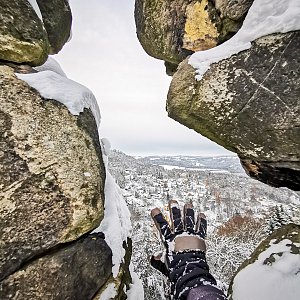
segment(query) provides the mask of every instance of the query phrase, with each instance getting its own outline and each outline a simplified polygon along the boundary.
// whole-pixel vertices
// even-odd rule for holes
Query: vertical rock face
[[[137,35],[144,49],[149,55],[159,59],[162,59],[170,63],[177,64],[192,52],[181,48],[180,44],[183,34],[184,16],[184,12],[189,1],[174,1],[156,0],[152,1],[144,0],[137,0],[135,4],[135,18],[137,30]],[[174,4],[176,4],[176,8],[172,8]]]
[[[127,242],[123,242],[123,248],[125,249],[126,253],[123,263],[121,263],[119,271],[116,277],[110,276],[106,282],[99,291],[93,298],[93,300],[99,300],[104,292],[107,288],[110,289],[110,286],[114,287],[115,293],[114,300],[123,300],[127,299],[127,295],[126,295],[125,291],[129,289],[132,281],[131,274],[129,268],[131,258],[132,250],[132,243],[131,239],[127,239]]]
[[[167,0],[136,0],[135,5],[135,17],[138,37],[142,46],[149,55],[159,59],[165,60],[168,74],[173,74],[175,68],[182,60],[195,51],[204,50],[214,47],[231,37],[240,27],[245,16],[253,0],[226,1],[226,0],[213,1],[203,0],[199,1],[187,0],[177,0],[173,1]]]
[[[64,106],[54,101],[44,101],[39,94],[22,81],[16,78],[12,69],[6,66],[0,66],[0,192],[0,233],[1,237],[0,250],[0,276],[2,280],[16,270],[28,260],[60,244],[74,240],[98,226],[103,216],[104,190],[105,173],[96,125],[91,112],[86,111],[79,117],[72,116]]]
[[[68,79],[58,65],[52,60],[35,70],[31,67],[43,64],[50,53],[58,53],[69,38],[72,18],[70,8],[67,0],[32,1],[22,0],[1,1],[0,14],[0,235],[0,299],[6,299],[92,299],[104,291],[107,282],[113,281],[117,291],[115,299],[126,299],[126,292],[131,282],[129,267],[131,252],[130,240],[123,245],[126,254],[116,279],[112,275],[112,251],[107,244],[103,233],[89,233],[98,227],[104,215],[104,186],[106,178],[97,125],[92,110],[100,121],[100,115],[96,100],[90,91]],[[15,76],[14,71],[24,73],[33,73],[39,70],[41,76],[37,81],[47,89],[46,95],[39,89],[40,93]],[[52,97],[73,108],[70,113],[67,108]],[[62,80],[50,80],[54,77]],[[60,84],[64,80],[63,88]],[[73,103],[79,111],[74,108]]]
[[[68,0],[46,0],[48,1],[41,0],[37,0],[38,5],[40,9],[43,19],[43,21],[48,37],[50,45],[50,54],[55,54],[59,52],[62,48],[64,44],[68,41],[70,35],[71,29],[72,19],[71,10],[69,5]]]
[[[104,284],[111,275],[112,261],[112,254],[110,249],[100,234],[93,234],[84,237],[73,243],[63,246],[52,253],[47,254],[42,257],[38,258],[32,262],[8,277],[0,283],[0,299],[22,299],[26,300],[35,299],[70,299],[74,300],[91,299]]]
[[[6,0],[1,2],[0,13],[0,60],[18,63],[28,63],[32,65],[41,65],[46,61],[48,54],[53,54],[58,53],[69,38],[70,34],[72,19],[70,7],[67,0],[48,0],[50,1],[36,0],[42,16],[39,16],[31,5],[28,0]]]
[[[264,182],[277,187],[285,186],[295,190],[300,190],[300,114],[299,110],[300,80],[299,60],[296,53],[300,42],[300,36],[299,32],[283,34],[276,34],[262,38],[254,42],[251,48],[236,55],[212,65],[200,82],[195,79],[195,70],[189,65],[187,60],[182,63],[171,84],[168,96],[167,109],[170,117],[189,127],[239,155],[243,164],[249,175]]]
[[[0,14],[0,60],[10,61],[18,63],[29,62],[35,65],[42,64],[47,59],[49,48],[49,44],[46,31],[45,30],[43,24],[27,0],[7,0],[1,1]]]

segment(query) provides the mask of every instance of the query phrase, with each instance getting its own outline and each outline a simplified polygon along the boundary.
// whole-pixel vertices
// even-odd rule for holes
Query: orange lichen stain
[[[257,175],[262,172],[259,171],[259,167],[253,163],[252,162],[251,160],[243,160],[244,166],[246,167],[247,171],[252,173],[256,175]]]
[[[206,50],[215,47],[217,44],[218,32],[216,26],[211,20],[207,9],[208,5],[208,0],[203,0],[200,2],[196,2],[188,6],[186,10],[186,16],[185,31],[183,39],[183,48],[194,51]]]

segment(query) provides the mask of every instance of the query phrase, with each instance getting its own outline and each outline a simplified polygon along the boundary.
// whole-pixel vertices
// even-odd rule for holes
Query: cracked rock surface
[[[195,81],[195,70],[189,65],[187,60],[181,63],[177,72],[174,76],[168,93],[167,108],[169,116],[187,127],[191,128],[228,149],[238,154],[246,171],[251,176],[276,187],[285,186],[295,190],[300,190],[300,105],[299,101],[300,89],[300,68],[298,52],[300,41],[300,32],[294,32],[283,34],[275,34],[261,38],[254,42],[251,48],[211,66],[201,81]]]
[[[84,236],[78,240],[36,259],[8,277],[0,283],[0,299],[22,299],[26,300],[37,299],[49,299],[53,300],[70,299],[74,300],[91,299],[105,283],[111,274],[112,262],[112,252],[103,238],[102,234],[95,234]]]
[[[5,66],[0,66],[0,218],[0,280],[7,277],[29,260],[63,243],[75,240],[98,226],[103,217],[104,189],[105,173],[99,141],[97,127],[91,112],[87,110],[79,116],[74,116],[69,113],[66,107],[55,101],[43,99],[37,92],[15,76],[12,68]]]

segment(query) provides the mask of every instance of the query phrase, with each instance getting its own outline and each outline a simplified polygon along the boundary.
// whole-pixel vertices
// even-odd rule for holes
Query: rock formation
[[[169,116],[184,125],[198,132],[224,147],[238,154],[247,173],[252,177],[276,187],[286,187],[296,190],[300,190],[300,140],[299,121],[300,117],[299,106],[299,61],[296,54],[300,40],[300,32],[291,32],[283,34],[273,34],[254,41],[251,48],[212,65],[199,82],[195,79],[196,71],[189,63],[188,57],[179,65],[178,70],[174,75],[168,94],[167,109]],[[191,52],[211,48],[221,43],[238,30],[253,1],[231,1],[227,0],[205,1],[156,1],[136,0],[135,17],[138,37],[146,52],[152,56],[166,61],[170,73],[174,73],[177,64]]]
[[[254,0],[241,0],[237,1],[223,0],[207,1],[209,0],[177,0],[173,1],[167,0],[136,0],[135,5],[135,16],[138,38],[145,51],[151,56],[165,61],[168,75],[172,75],[176,70],[177,65],[186,57],[196,51],[209,49],[226,40],[238,31],[247,12],[253,1]]]
[[[50,53],[57,53],[69,38],[72,18],[70,8],[67,0],[36,1],[39,8],[31,6],[30,1],[24,0],[1,2],[0,16],[0,188],[0,299],[86,299],[92,299],[100,296],[109,282],[113,282],[117,291],[115,299],[126,299],[126,292],[131,281],[129,266],[131,254],[131,242],[129,238],[123,244],[126,255],[119,269],[119,274],[114,278],[112,273],[113,263],[113,250],[108,246],[103,233],[90,233],[98,227],[104,216],[105,195],[104,190],[106,175],[96,121],[94,117],[96,101],[93,95],[87,93],[87,89],[78,84],[77,91],[82,87],[85,97],[90,97],[89,108],[82,109],[75,115],[64,105],[52,98],[43,98],[39,92],[17,77],[15,73],[35,73],[46,81],[44,74],[64,80],[65,84],[72,82],[69,88],[74,88],[75,82],[68,79],[58,65],[51,59],[44,65],[35,69],[31,67],[43,64]],[[52,89],[56,90],[53,82],[48,87],[48,91]],[[75,95],[68,103],[76,102]],[[97,123],[100,118],[96,110]]]
[[[12,69],[3,65],[0,69],[1,87],[1,154],[0,167],[2,205],[0,209],[2,237],[6,244],[0,246],[2,255],[0,267],[1,279],[17,269],[22,264],[32,257],[59,244],[77,239],[83,234],[94,229],[100,222],[103,216],[104,188],[105,175],[100,146],[94,135],[97,130],[94,119],[87,110],[79,118],[72,116],[64,106],[54,101],[45,101],[25,83],[15,77]]]
[[[41,0],[37,0],[38,5],[42,15],[43,21],[47,34],[50,45],[49,53],[54,54],[58,53],[62,48],[63,46],[68,40],[70,36],[71,32],[72,17],[70,8],[68,0],[46,0],[48,1]]]
[[[0,287],[0,299],[16,299],[21,297],[23,299],[79,299],[91,299],[105,283],[111,274],[112,263],[111,260],[112,254],[110,249],[100,234],[85,235],[77,241],[69,244],[63,245],[54,251],[46,254],[26,264],[20,269],[2,281]]]
[[[27,0],[13,0],[11,1],[2,1],[0,11],[0,41],[1,39],[0,48],[0,60],[21,63],[29,63],[33,65],[39,65],[46,61],[49,51],[49,42],[47,36],[47,34],[42,22],[32,7]]]
[[[69,37],[70,33],[72,18],[70,8],[67,0],[53,0],[47,1],[37,0],[41,15],[40,17],[27,0],[12,0],[10,1],[2,1],[0,11],[0,25],[1,29],[0,34],[0,60],[18,63],[27,63],[31,65],[40,65],[45,62],[49,54],[54,54],[59,52]]]
[[[186,60],[181,64],[178,71],[173,78],[168,95],[167,108],[169,116],[239,155],[242,163],[249,175],[266,183],[277,187],[285,186],[298,191],[300,187],[300,142],[299,119],[299,65],[296,53],[300,42],[300,36],[298,32],[283,34],[276,34],[261,38],[254,42],[252,48],[213,65],[200,82],[195,79],[195,71]]]

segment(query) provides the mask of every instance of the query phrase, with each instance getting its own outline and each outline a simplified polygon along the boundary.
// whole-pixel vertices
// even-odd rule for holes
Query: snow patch
[[[57,68],[55,71],[47,70],[36,73],[24,74],[16,73],[16,76],[20,79],[24,81],[39,92],[41,96],[47,99],[53,99],[65,105],[68,109],[70,113],[74,115],[78,115],[83,112],[85,108],[91,109],[95,119],[97,126],[99,127],[101,118],[100,111],[95,97],[89,89],[82,85],[57,73]]]
[[[110,141],[106,138],[102,138],[101,140],[101,144],[103,152],[104,155],[109,156],[109,155],[111,151],[111,146]]]
[[[41,12],[37,3],[36,0],[27,0],[35,11],[38,17],[39,17],[42,22],[43,22],[43,20]]]
[[[280,300],[284,299],[295,300],[299,300],[300,290],[300,255],[291,253],[291,240],[286,239],[279,242],[278,244],[270,243],[270,247],[260,254],[258,258],[254,263],[249,265],[238,273],[234,280],[233,289],[233,299],[238,300],[250,300],[254,299],[259,300]],[[275,261],[270,265],[264,263],[265,260],[273,254]]]
[[[108,245],[111,249],[113,254],[112,259],[113,266],[112,271],[114,277],[117,277],[119,271],[120,265],[124,260],[125,253],[125,249],[123,247],[123,242],[127,242],[127,238],[131,236],[131,232],[132,228],[130,218],[130,213],[125,201],[122,195],[122,191],[116,183],[112,176],[108,170],[108,157],[103,154],[103,158],[106,170],[105,195],[105,206],[104,218],[98,228],[93,231],[96,232],[103,232],[105,235],[105,239]],[[103,153],[109,151],[109,149],[102,149],[103,152]],[[103,140],[102,142],[102,148],[103,148]],[[107,142],[105,146],[108,146]]]
[[[127,299],[130,300],[135,300],[139,299],[140,300],[144,300],[144,292],[143,285],[141,280],[135,272],[134,273],[132,262],[129,267],[129,268],[131,275],[132,280],[132,284],[130,284],[130,288],[127,292]]]
[[[48,56],[48,58],[46,62],[43,65],[32,68],[39,72],[45,71],[47,70],[52,71],[62,76],[67,78],[67,77],[65,73],[58,62],[51,56]]]
[[[115,284],[113,283],[109,283],[106,288],[101,294],[99,300],[107,300],[114,299],[115,296],[117,296],[117,292],[115,288]]]
[[[250,8],[241,28],[231,39],[216,47],[205,51],[199,51],[195,53],[190,57],[189,62],[196,70],[196,79],[201,80],[205,73],[210,68],[210,64],[218,62],[251,47],[251,42],[261,37],[275,33],[284,33],[300,29],[300,1],[290,0],[255,0]]]

